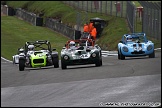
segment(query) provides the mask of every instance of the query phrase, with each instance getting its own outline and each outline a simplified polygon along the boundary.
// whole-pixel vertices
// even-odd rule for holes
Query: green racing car
[[[49,41],[45,40],[39,40],[37,41],[31,42],[27,42],[25,43],[25,47],[21,48],[18,49],[18,54],[14,55],[13,58],[13,63],[15,64],[19,64],[19,71],[24,71],[25,67],[35,68],[39,67],[43,67],[50,66],[54,65],[54,68],[58,68],[59,66],[59,58],[58,53],[55,48],[51,49],[51,45]]]

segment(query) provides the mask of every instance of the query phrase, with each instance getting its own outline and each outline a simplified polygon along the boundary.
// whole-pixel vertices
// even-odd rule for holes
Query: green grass
[[[126,24],[126,19],[117,17],[112,17],[109,21],[109,25],[104,29],[102,34],[100,38],[97,42],[103,49],[108,50],[117,50],[117,43],[121,40],[121,36],[124,34],[129,33],[129,30]]]
[[[18,48],[24,45],[26,41],[31,41],[40,39],[41,40],[45,39],[50,41],[52,45],[52,47],[56,48],[59,53],[64,45],[68,38],[49,29],[48,28],[30,25],[30,24],[15,17],[7,16],[1,16],[1,56],[2,56],[10,60],[12,60],[12,56],[17,52],[17,48]],[[86,13],[83,11],[79,11],[73,8],[58,1],[7,1],[7,5],[16,8],[25,8],[32,12],[38,13],[43,12],[44,14],[44,18],[47,17],[52,17],[59,16],[64,24],[69,24],[73,26],[76,25],[77,17],[77,12],[80,12],[82,16],[81,17],[83,21],[82,24],[84,24],[87,20],[83,20],[86,17]],[[112,16],[107,16],[103,14],[97,13],[88,13],[88,18],[88,22],[90,18],[98,17],[103,19],[107,21],[108,22],[108,26],[104,28],[103,33],[102,33],[100,38],[98,39],[96,43],[100,45],[103,50],[117,50],[117,45],[118,43],[121,39],[122,35],[126,33],[130,33],[130,31],[125,18],[116,17]],[[161,47],[161,42],[158,40],[153,39],[148,37],[148,39],[151,39],[155,44],[155,48],[160,47]],[[140,33],[142,28],[142,23],[138,20],[136,30]]]
[[[44,27],[34,26],[28,23],[21,20],[19,20],[15,17],[7,16],[1,16],[1,56],[2,56],[10,60],[12,60],[12,56],[17,53],[17,49],[23,46],[24,46],[26,41],[46,40],[49,40],[51,43],[51,47],[56,49],[59,53],[60,54],[61,49],[65,44],[67,40],[69,40],[70,39],[58,33],[56,33],[49,29]]]
[[[131,1],[135,3],[133,4],[137,7],[140,7],[142,5],[137,1]]]

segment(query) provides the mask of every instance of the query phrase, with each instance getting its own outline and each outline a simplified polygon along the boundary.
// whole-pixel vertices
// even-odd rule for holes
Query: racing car
[[[128,34],[125,34],[123,35],[121,40],[118,44],[118,59],[124,60],[126,56],[127,57],[131,57],[144,56],[148,56],[150,58],[154,58],[155,56],[154,47],[154,43],[152,41],[148,40],[145,33],[132,33]]]
[[[94,45],[94,41],[91,39],[80,39],[76,40],[68,40],[66,44],[65,43],[65,47],[62,48],[61,53],[61,68],[63,69],[67,69],[67,66],[78,65],[95,64],[95,66],[102,66],[102,57],[101,48],[97,45],[98,44]]]
[[[13,63],[15,64],[19,64],[19,71],[24,71],[25,67],[35,68],[39,67],[43,67],[50,66],[54,65],[54,68],[58,68],[59,66],[59,58],[58,53],[55,48],[51,49],[51,45],[49,41],[45,40],[36,40],[38,41],[34,41],[26,42],[24,47],[19,48],[18,50],[18,54],[14,55],[13,58]]]

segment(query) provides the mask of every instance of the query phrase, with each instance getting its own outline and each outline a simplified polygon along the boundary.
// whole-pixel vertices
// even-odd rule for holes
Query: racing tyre
[[[149,58],[155,58],[155,52],[153,50],[153,53],[149,55]]]
[[[19,71],[24,71],[25,65],[25,60],[21,59],[19,61]]]
[[[53,61],[52,59],[54,67],[55,68],[59,68],[59,61],[58,57],[53,57]]]
[[[96,67],[101,66],[102,65],[102,61],[101,60],[97,60],[99,61],[95,63]]]
[[[102,66],[102,58],[100,61],[100,66]]]
[[[102,53],[100,51],[101,56],[99,57],[101,57],[100,62],[100,66],[102,66]]]
[[[125,59],[125,57],[120,50],[121,54],[120,52],[120,59],[123,60]]]
[[[118,49],[118,59],[121,59],[121,57]]]
[[[61,62],[61,68],[63,69],[67,69],[67,65],[65,63]]]

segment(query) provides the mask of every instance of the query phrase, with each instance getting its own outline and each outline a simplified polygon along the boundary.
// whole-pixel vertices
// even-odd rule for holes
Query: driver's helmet
[[[75,42],[73,41],[72,40],[69,44],[70,49],[71,48],[75,48]]]
[[[28,48],[29,51],[33,51],[34,49],[34,45],[29,45]]]
[[[24,51],[23,47],[22,49],[21,47],[19,50],[20,53],[23,53]]]
[[[130,35],[127,36],[127,41],[132,41],[132,36]]]

